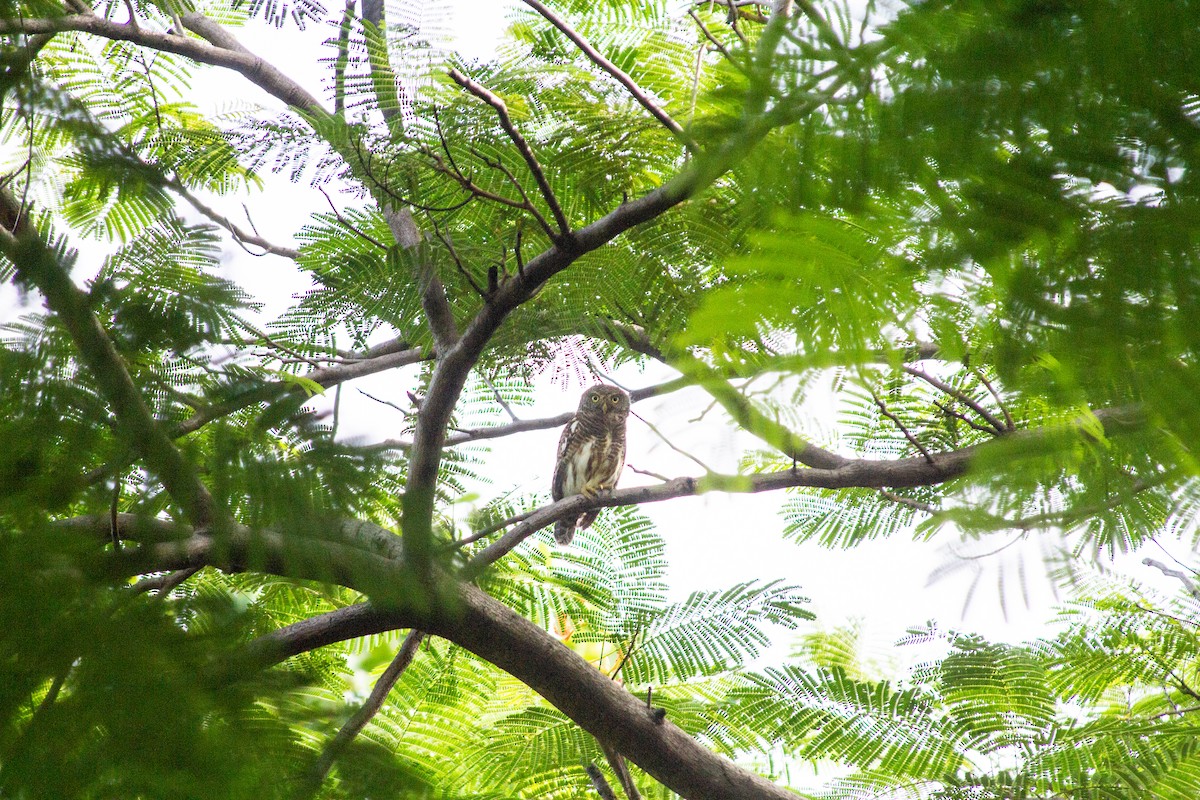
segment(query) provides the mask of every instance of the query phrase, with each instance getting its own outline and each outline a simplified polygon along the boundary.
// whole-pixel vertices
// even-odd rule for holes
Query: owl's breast
[[[563,491],[564,496],[579,494],[589,475],[589,467],[595,447],[595,439],[585,438],[576,449],[574,453],[566,457]]]

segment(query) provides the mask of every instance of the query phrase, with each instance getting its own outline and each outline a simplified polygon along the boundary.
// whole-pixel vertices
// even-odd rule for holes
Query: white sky
[[[936,619],[943,628],[972,629],[995,639],[1018,641],[1044,633],[1054,599],[1043,574],[1037,540],[1007,549],[1007,620],[1002,610],[994,560],[974,562],[989,568],[964,619],[961,612],[971,579],[966,571],[930,586],[927,577],[947,559],[944,548],[953,544],[951,536],[935,542],[914,542],[902,536],[839,552],[782,540],[783,519],[777,512],[786,498],[781,494],[738,496],[716,494],[644,506],[667,541],[672,587],[676,597],[696,589],[719,589],[743,580],[781,578],[804,588],[823,628],[861,619],[869,653],[884,657],[907,627]],[[732,433],[715,410],[704,423],[689,423],[709,402],[697,389],[635,405],[635,411],[658,426],[676,445],[695,453],[718,470],[733,471],[742,448],[759,446],[749,435]],[[514,487],[521,491],[547,491],[558,430],[495,441],[488,463],[494,482],[487,496]],[[328,29],[300,32],[254,24],[237,33],[245,45],[298,80],[317,96],[322,97],[319,58],[329,54],[319,46]],[[324,198],[306,185],[291,185],[279,176],[268,176],[266,189],[245,201],[258,229],[268,239],[285,244],[312,212],[329,210]],[[358,381],[343,389],[342,434],[377,439],[397,436],[402,420],[397,412],[360,397],[357,387],[377,396],[403,399],[411,381],[402,374],[387,373]],[[276,313],[309,284],[290,262],[276,257],[253,258],[229,242],[224,274],[240,282]],[[459,44],[472,56],[487,58],[505,27],[503,3],[456,0],[452,22]],[[196,104],[207,110],[227,109],[233,102],[249,102],[277,108],[280,104],[230,72],[207,68],[193,82]],[[698,473],[698,467],[661,443],[645,425],[631,417],[628,463],[669,476]],[[521,413],[531,419],[574,409],[582,386],[561,386],[546,380],[537,385],[537,407]],[[616,377],[632,389],[675,376],[657,365],[641,375],[629,369]],[[1019,557],[1026,558],[1030,605],[1024,605],[1014,564]],[[1121,560],[1140,580],[1160,581],[1159,574],[1129,557]],[[211,203],[243,223],[238,200],[213,199]],[[16,312],[10,288],[0,293],[0,321]],[[828,425],[834,409],[810,408],[807,412]],[[650,480],[627,470],[621,485],[632,485]],[[1009,540],[1000,534],[984,545],[993,549]]]

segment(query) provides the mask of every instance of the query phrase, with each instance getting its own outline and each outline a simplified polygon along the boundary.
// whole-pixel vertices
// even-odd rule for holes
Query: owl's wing
[[[573,418],[566,424],[560,437],[557,449],[555,466],[552,483],[552,499],[559,500],[564,497],[564,484],[566,477],[567,456],[570,449],[573,435],[577,426],[577,420]]]
[[[607,482],[610,487],[615,488],[617,481],[622,473],[625,464],[626,444],[623,439],[613,448],[612,457],[614,460],[613,469],[611,476]]]

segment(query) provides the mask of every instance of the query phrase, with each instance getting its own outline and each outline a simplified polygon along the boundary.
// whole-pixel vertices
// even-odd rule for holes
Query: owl
[[[560,438],[553,478],[552,496],[555,501],[579,493],[593,499],[599,492],[613,489],[624,466],[626,421],[630,411],[630,396],[618,387],[598,384],[584,391],[576,415],[567,423]],[[562,520],[556,523],[554,534],[557,543],[565,545],[571,542],[576,528],[588,528],[600,512],[592,509],[575,519]]]

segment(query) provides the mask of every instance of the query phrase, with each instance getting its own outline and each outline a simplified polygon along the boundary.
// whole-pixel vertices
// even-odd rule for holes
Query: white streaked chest
[[[608,450],[612,444],[612,436],[610,433],[598,438],[588,438],[583,441],[572,456],[567,459],[565,466],[565,474],[563,484],[564,496],[578,494],[589,476],[589,465],[592,460]]]

